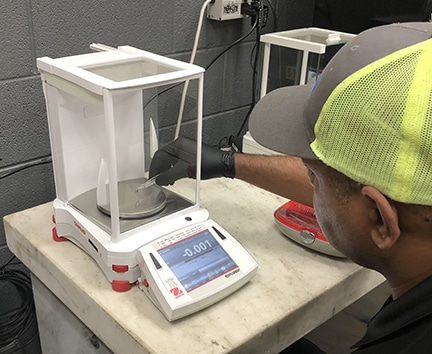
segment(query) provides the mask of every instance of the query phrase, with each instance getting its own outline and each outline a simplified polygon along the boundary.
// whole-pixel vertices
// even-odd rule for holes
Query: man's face
[[[366,266],[370,265],[367,259],[363,259],[365,254],[365,248],[370,247],[370,239],[367,235],[368,229],[360,189],[353,191],[345,176],[318,161],[305,160],[304,162],[308,170],[309,177],[314,190],[313,200],[315,213],[319,224],[326,237],[333,246],[342,253],[354,261],[358,263]]]

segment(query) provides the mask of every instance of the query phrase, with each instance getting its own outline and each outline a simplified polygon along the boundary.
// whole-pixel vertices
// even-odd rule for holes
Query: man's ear
[[[362,189],[362,194],[370,198],[375,205],[377,211],[378,219],[371,221],[375,223],[371,231],[371,237],[374,243],[381,249],[390,249],[396,242],[400,234],[399,221],[397,209],[389,203],[388,199],[379,191],[375,188],[371,186],[364,186]]]

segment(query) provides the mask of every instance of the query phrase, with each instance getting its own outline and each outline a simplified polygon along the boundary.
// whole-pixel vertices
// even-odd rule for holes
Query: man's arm
[[[312,187],[310,183],[306,168],[300,158],[290,156],[270,155],[272,156],[235,153],[231,151],[224,151],[206,144],[202,144],[201,179],[207,179],[219,177],[237,178],[279,195],[307,205],[312,205]],[[184,137],[180,137],[161,148],[154,154],[149,171],[149,178],[157,176],[156,183],[160,185],[174,184],[176,180],[187,177],[196,178],[196,141]]]
[[[269,156],[245,154],[234,154],[235,166],[235,178],[237,178],[279,195],[310,206],[313,206],[313,192],[307,172],[307,170],[301,159],[296,157],[275,155]]]

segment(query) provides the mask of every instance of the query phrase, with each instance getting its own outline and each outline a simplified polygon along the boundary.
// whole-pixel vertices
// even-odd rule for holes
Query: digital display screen
[[[189,292],[206,283],[236,268],[236,264],[208,230],[205,231],[158,250],[159,254],[175,275],[186,290]]]

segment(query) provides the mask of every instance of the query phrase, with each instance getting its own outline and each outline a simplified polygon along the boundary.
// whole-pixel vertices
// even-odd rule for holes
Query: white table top
[[[218,303],[193,315],[170,323],[136,286],[124,294],[113,291],[109,282],[93,260],[84,252],[71,242],[54,242],[51,235],[52,223],[52,204],[48,203],[4,217],[7,242],[10,249],[41,281],[115,353],[144,353],[177,354],[242,353],[276,353],[307,333],[384,281],[380,274],[363,268],[347,260],[329,257],[304,248],[285,237],[277,228],[273,220],[273,211],[287,200],[238,180],[215,179],[201,183],[201,204],[209,210],[210,217],[232,234],[249,252],[259,264],[258,273],[247,285]]]

